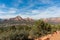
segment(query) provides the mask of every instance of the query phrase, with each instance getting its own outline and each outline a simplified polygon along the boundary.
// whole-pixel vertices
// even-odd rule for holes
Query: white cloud
[[[11,14],[17,13],[15,12],[17,11],[12,10],[11,10],[6,13]]]
[[[53,7],[50,7],[43,11],[35,10],[34,12],[34,9],[32,13],[38,13],[35,15],[31,16],[31,18],[37,19],[44,18],[55,17],[60,17],[60,8],[56,6],[51,6]]]
[[[17,7],[22,3],[24,2],[21,0],[14,0],[13,5],[13,6]]]
[[[4,15],[6,16],[2,15],[1,14],[0,18],[4,19],[8,19],[16,16],[17,15]]]
[[[47,9],[41,10],[36,9],[38,10],[31,10],[32,13],[27,12],[27,14],[37,14],[35,15],[28,15],[20,13],[15,15],[11,15],[17,12],[16,11],[19,9],[11,8],[9,8],[11,9],[7,11],[9,12],[0,11],[1,14],[0,14],[1,16],[0,17],[1,18],[9,18],[14,17],[19,15],[23,17],[24,18],[28,17],[36,19],[44,18],[55,17],[60,17],[60,7],[56,6],[51,6],[53,7],[48,7]],[[1,15],[3,13],[6,13],[6,15]]]
[[[8,12],[6,13],[11,14],[17,13],[15,12],[19,9],[14,8],[10,8]]]
[[[15,14],[17,10],[18,9],[12,8],[10,8],[10,9],[6,11],[0,10],[0,15],[3,14],[10,15],[11,14]]]
[[[5,15],[0,15],[0,18],[4,19],[8,19],[13,17],[20,16],[23,18],[30,17],[29,15],[25,15],[19,14],[14,15],[10,14],[12,15],[7,15],[3,16]]]
[[[52,0],[38,0],[40,1],[44,4],[53,4]]]
[[[3,14],[7,12],[5,12],[0,10],[0,14]]]
[[[6,5],[5,4],[1,4],[0,7],[1,8],[6,8]]]

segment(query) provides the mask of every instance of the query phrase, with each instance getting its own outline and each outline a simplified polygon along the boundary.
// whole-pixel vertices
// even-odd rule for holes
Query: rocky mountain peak
[[[17,21],[22,20],[22,17],[21,16],[17,16],[13,18],[8,19],[11,20],[16,20]]]

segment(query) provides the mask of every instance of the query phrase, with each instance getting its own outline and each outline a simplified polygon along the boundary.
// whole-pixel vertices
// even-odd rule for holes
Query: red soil
[[[54,32],[53,34],[46,35],[46,36],[35,39],[36,40],[60,40],[60,31],[56,31],[58,32]]]

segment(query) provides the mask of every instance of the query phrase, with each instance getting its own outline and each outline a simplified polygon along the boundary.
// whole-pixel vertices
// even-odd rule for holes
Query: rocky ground
[[[35,39],[36,40],[60,40],[60,31],[56,31],[58,32],[55,32],[52,34],[47,35],[43,37]]]

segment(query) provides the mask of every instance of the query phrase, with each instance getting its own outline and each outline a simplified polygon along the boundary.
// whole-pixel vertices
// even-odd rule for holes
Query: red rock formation
[[[9,20],[14,20],[19,21],[23,19],[22,17],[18,16],[14,18],[10,18]]]
[[[35,21],[33,19],[28,17],[29,18],[25,18],[24,20],[29,21]]]
[[[50,22],[59,23],[60,21],[60,17],[57,17],[53,18],[48,18],[42,20],[45,22]]]

